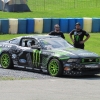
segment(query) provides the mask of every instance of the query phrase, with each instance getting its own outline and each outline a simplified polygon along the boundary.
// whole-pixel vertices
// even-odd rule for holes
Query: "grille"
[[[81,63],[99,63],[100,61],[100,59],[98,58],[83,58],[81,61]]]

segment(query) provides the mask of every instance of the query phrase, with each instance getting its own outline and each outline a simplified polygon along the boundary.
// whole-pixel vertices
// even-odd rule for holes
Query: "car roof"
[[[46,35],[42,35],[34,34],[36,35],[32,34],[34,35],[21,36],[16,38],[33,38],[38,39],[51,38],[62,38],[58,36]]]

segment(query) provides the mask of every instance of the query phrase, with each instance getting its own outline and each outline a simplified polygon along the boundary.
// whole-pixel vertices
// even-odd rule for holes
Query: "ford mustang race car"
[[[67,75],[72,75],[76,76],[84,75],[88,75],[99,74],[100,72],[100,55],[99,57],[96,53],[90,52],[89,51],[75,48],[69,43],[65,40],[60,37],[56,36],[44,35],[30,35],[28,36],[23,36],[12,39],[7,41],[1,42],[0,43],[0,61],[1,67],[6,69],[8,68],[12,68],[16,66],[19,67],[30,68],[36,70],[46,71],[52,76],[60,76],[64,74]]]

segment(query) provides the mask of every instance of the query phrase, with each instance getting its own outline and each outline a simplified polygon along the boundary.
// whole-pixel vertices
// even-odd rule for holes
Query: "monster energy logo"
[[[40,62],[40,57],[41,51],[37,50],[33,50],[33,63],[37,68],[39,66]]]
[[[76,35],[75,38],[76,41],[78,42],[80,40],[79,35]]]

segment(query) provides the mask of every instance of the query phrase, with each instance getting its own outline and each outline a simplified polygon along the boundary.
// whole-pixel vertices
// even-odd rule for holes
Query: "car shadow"
[[[62,79],[63,78],[66,78],[75,79],[88,80],[100,80],[100,74],[95,74],[97,75],[90,75],[78,76],[71,76],[63,75]]]
[[[64,75],[60,77],[56,77],[54,78],[59,78],[66,79],[64,78],[69,79],[77,79],[81,80],[79,79],[84,80],[100,80],[100,74],[96,74],[98,75],[93,75],[79,76],[70,76]],[[16,67],[15,66],[14,68],[9,70],[13,70],[22,71],[35,73],[43,75],[50,76],[47,72],[43,72],[40,70],[35,70],[22,68]],[[0,68],[1,68],[1,67],[0,66]],[[2,69],[3,69],[3,68],[2,67]]]
[[[60,77],[57,78],[64,78],[69,79],[67,78],[74,79],[80,79],[85,80],[83,79],[87,80],[85,79],[90,80],[100,80],[100,74],[96,74],[98,75],[92,75],[78,76],[70,76],[64,75]],[[14,70],[24,71],[38,73],[39,74],[51,76],[46,72],[43,72],[39,70],[26,69],[15,67]]]

